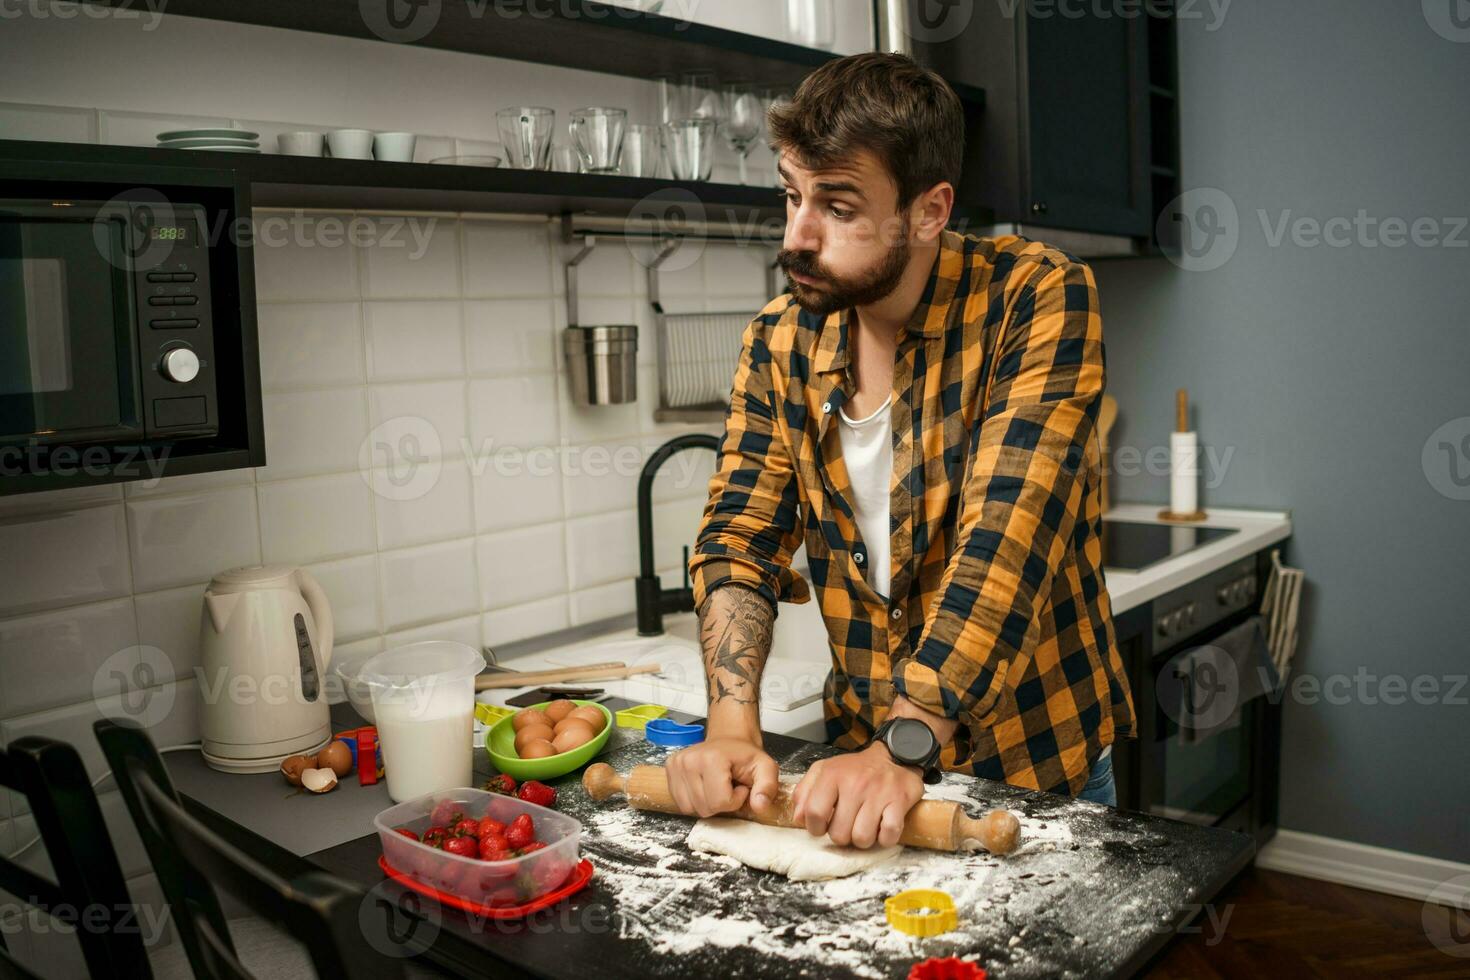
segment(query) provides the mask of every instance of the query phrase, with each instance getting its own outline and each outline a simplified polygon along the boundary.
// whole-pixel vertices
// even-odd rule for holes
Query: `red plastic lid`
[[[589,860],[583,858],[574,868],[569,878],[559,887],[528,902],[518,905],[491,907],[474,903],[466,899],[437,889],[394,868],[380,855],[378,859],[379,867],[388,877],[414,891],[447,906],[459,909],[477,916],[496,919],[514,919],[521,918],[537,910],[551,905],[579,891],[586,886],[593,876],[593,868]]]
[[[908,975],[909,980],[985,980],[987,975],[985,970],[975,963],[954,957],[933,958],[914,964]]]

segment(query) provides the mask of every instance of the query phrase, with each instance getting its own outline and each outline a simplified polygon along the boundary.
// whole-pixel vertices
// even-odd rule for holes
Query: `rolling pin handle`
[[[585,770],[582,782],[590,797],[596,801],[602,801],[625,791],[624,777],[620,776],[611,766],[605,763],[597,763],[590,766]]]

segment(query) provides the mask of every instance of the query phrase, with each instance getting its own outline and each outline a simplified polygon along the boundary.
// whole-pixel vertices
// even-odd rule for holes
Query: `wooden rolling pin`
[[[634,675],[658,672],[662,666],[658,664],[627,666],[619,662],[614,664],[584,666],[522,672],[485,673],[477,676],[475,682],[475,691],[534,686],[550,683],[620,679]]]
[[[900,844],[944,851],[987,849],[992,854],[1003,855],[1013,852],[1020,842],[1020,826],[1016,816],[1004,810],[994,809],[980,819],[969,818],[957,802],[925,799],[915,804],[906,816]],[[592,799],[602,802],[621,792],[632,807],[681,815],[669,788],[666,771],[662,766],[647,765],[635,766],[625,778],[604,762],[587,767],[582,782]],[[735,811],[721,815],[782,827],[805,827],[794,819],[790,785],[782,783],[776,797],[765,813],[757,813],[747,803]]]

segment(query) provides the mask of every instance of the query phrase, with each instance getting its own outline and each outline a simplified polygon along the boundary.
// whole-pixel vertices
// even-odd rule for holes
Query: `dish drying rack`
[[[657,243],[653,255],[646,265],[648,299],[653,312],[658,369],[659,401],[654,416],[657,422],[703,423],[722,422],[728,409],[741,336],[757,310],[720,312],[668,313],[662,305],[659,270],[686,241],[748,244],[748,235],[714,231],[705,226],[688,225],[672,230],[665,228],[645,229],[630,221],[599,226],[584,216],[563,215],[563,239],[569,242],[580,241],[582,248],[566,262],[567,309],[570,324],[577,325],[577,267],[593,251],[598,236],[630,240],[643,239]],[[780,264],[774,259],[765,265],[767,297],[778,295],[777,271]]]

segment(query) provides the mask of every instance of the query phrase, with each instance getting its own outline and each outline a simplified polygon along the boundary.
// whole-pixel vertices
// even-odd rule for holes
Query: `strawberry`
[[[498,861],[507,860],[514,856],[509,848],[505,846],[504,838],[495,839],[491,838],[480,841],[478,855],[482,861]]]
[[[473,837],[450,837],[444,841],[443,848],[446,852],[466,857],[478,857],[479,846]]]
[[[522,784],[517,794],[518,798],[524,801],[549,808],[554,806],[557,795],[556,789],[536,780],[529,780]]]
[[[432,825],[452,826],[464,817],[464,813],[459,809],[460,804],[452,800],[445,799],[439,802],[431,811],[430,820]]]
[[[420,839],[416,833],[407,827],[395,828],[395,832],[416,841]]]
[[[487,816],[480,820],[478,828],[478,836],[482,839],[487,836],[503,836],[506,831],[506,824]]]
[[[493,777],[485,783],[484,790],[505,795],[515,795],[517,788],[517,783],[510,775],[502,773]]]
[[[482,835],[479,839],[482,848],[487,846],[498,849],[510,851],[511,847],[504,833],[493,833],[486,835]]]
[[[544,842],[534,840],[520,848],[516,852],[518,856],[523,856],[538,850],[543,849],[547,846]]]
[[[443,826],[435,825],[426,829],[422,838],[422,842],[435,847],[441,847],[444,840],[448,835],[447,829]]]
[[[518,904],[521,900],[520,895],[517,888],[511,885],[505,885],[496,889],[487,896],[486,904],[490,906],[506,906]]]
[[[523,813],[513,820],[506,833],[506,839],[512,848],[521,848],[535,840],[535,833],[534,824],[529,814]]]
[[[465,818],[457,822],[452,829],[453,836],[467,836],[473,838],[479,837],[479,830],[480,822],[471,818]]]

